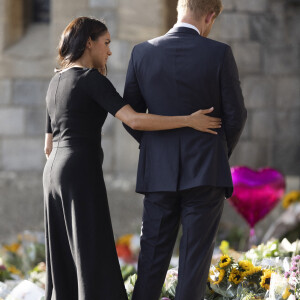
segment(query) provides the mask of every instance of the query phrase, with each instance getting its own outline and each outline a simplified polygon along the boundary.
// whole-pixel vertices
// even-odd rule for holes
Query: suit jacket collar
[[[197,36],[199,36],[198,32],[195,30],[191,28],[185,27],[174,27],[170,29],[167,33],[167,34],[182,33],[189,34]]]

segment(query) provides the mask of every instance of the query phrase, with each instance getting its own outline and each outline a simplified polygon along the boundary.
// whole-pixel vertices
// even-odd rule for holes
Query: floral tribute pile
[[[249,300],[254,299],[283,300],[287,299],[291,300],[300,299],[300,242],[297,241],[291,245],[286,239],[279,243],[278,239],[251,249],[245,253],[239,253],[233,250],[229,249],[229,244],[225,241],[221,242],[220,249],[222,254],[211,266],[207,282],[207,287],[205,299],[210,300]],[[19,238],[18,243],[4,246],[1,252],[0,265],[0,299],[11,299],[8,295],[13,288],[26,279],[33,283],[38,287],[44,289],[45,283],[46,265],[42,261],[33,267],[41,254],[42,256],[40,243],[33,239],[25,240],[23,235],[23,240]],[[119,245],[131,247],[132,251],[130,255],[126,254],[126,259],[129,263],[125,262],[123,254],[128,252],[122,251],[117,252],[123,256],[120,259],[121,268],[129,300],[131,299],[135,283],[137,278],[136,271],[136,263],[132,259],[137,256],[136,249],[131,243],[137,244],[131,239],[135,236],[125,236],[119,240]],[[174,300],[178,279],[178,270],[172,267],[168,272],[164,283],[161,295],[161,299],[166,300]]]
[[[223,241],[219,247],[221,254],[214,258],[208,276],[205,300],[253,300],[257,299],[276,300],[300,300],[300,240],[291,244],[285,239],[281,242],[276,240],[254,247],[243,254],[230,249],[228,242]],[[18,287],[28,287],[33,288],[36,295],[44,293],[46,273],[44,237],[43,233],[26,231],[18,236],[17,242],[3,246],[0,250],[0,300],[13,300],[26,299],[33,300],[32,298],[15,298],[11,296]],[[116,241],[116,247],[128,297],[131,300],[134,287],[137,277],[136,272],[140,236],[131,234],[123,236]],[[176,288],[178,280],[178,269],[171,267],[166,276],[161,295],[161,300],[171,300],[175,299]],[[283,204],[285,208],[300,202],[300,191],[292,191],[283,198]],[[34,300],[43,300],[39,295]]]
[[[299,273],[300,269],[300,255],[293,255],[300,252],[300,242],[296,242],[291,245],[286,239],[281,243],[277,240],[275,240],[251,249],[247,252],[243,254],[230,250],[227,242],[223,241],[220,246],[222,254],[218,261],[211,266],[208,278],[205,299],[210,300],[235,300],[239,299],[243,300],[260,299],[281,300],[288,299],[300,299],[300,277]],[[175,293],[178,280],[178,269],[170,269],[167,274],[161,295],[162,300],[171,300],[175,299]],[[131,299],[137,276],[135,273],[126,280],[125,285],[129,299]]]

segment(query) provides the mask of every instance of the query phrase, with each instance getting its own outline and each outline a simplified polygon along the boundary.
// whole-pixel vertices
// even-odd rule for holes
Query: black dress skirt
[[[122,300],[127,298],[121,274],[114,241],[106,190],[102,172],[103,152],[101,148],[101,129],[109,111],[113,115],[126,104],[107,78],[103,76],[95,69],[72,68],[61,73],[57,73],[51,80],[47,94],[46,101],[47,106],[46,133],[53,133],[53,149],[44,169],[43,179],[45,212],[46,253],[47,275],[45,300]]]

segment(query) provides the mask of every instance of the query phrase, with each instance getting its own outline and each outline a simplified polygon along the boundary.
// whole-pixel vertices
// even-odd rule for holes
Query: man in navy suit
[[[141,243],[141,251],[138,264],[138,277],[133,295],[133,300],[158,300],[169,264],[180,224],[182,224],[183,233],[180,244],[179,271],[178,285],[176,291],[176,300],[203,300],[217,231],[223,208],[225,197],[231,197],[233,190],[232,179],[228,160],[242,132],[247,115],[241,90],[237,67],[231,49],[228,45],[207,38],[215,19],[222,10],[221,0],[178,0],[178,23],[165,35],[140,44],[134,47],[129,64],[124,93],[124,97],[135,110],[161,115],[188,115],[199,109],[215,108],[210,116],[222,118],[222,128],[217,129],[217,135],[186,128],[155,132],[143,132],[128,130],[140,144],[140,152],[136,192],[145,194]]]

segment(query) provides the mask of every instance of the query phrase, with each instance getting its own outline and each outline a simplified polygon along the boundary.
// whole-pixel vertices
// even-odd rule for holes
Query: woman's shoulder
[[[99,70],[94,68],[93,68],[86,70],[86,72],[84,73],[84,77],[87,81],[88,79],[89,84],[93,84],[93,83],[97,84],[102,83],[102,84],[111,86],[112,84],[108,78],[99,72]]]
[[[91,69],[86,69],[85,73],[84,71],[84,75],[85,77],[94,78],[103,79],[106,77],[100,73],[98,69],[94,68],[89,68]]]

